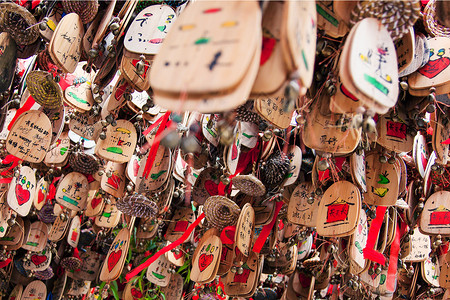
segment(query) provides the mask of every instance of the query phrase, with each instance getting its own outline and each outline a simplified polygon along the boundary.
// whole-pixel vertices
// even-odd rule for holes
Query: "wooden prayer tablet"
[[[122,74],[127,80],[130,85],[137,91],[140,92],[148,90],[150,87],[150,70],[153,62],[153,58],[148,55],[144,55],[142,60],[143,66],[142,75],[138,69],[138,63],[141,64],[141,55],[128,51],[124,49],[122,59],[120,65],[120,70]]]
[[[162,288],[161,290],[164,294],[167,300],[177,300],[182,299],[183,289],[183,278],[180,274],[176,273],[175,273],[171,275],[169,283],[167,286]]]
[[[328,109],[329,105],[329,96],[324,93],[320,96],[317,102],[312,104],[310,113],[306,115],[306,122],[302,134],[305,145],[316,150],[336,154],[347,154],[354,151],[359,142],[361,134],[361,129],[355,129],[351,127],[351,118],[343,118],[341,123],[337,122],[344,116],[330,113],[324,116],[320,111],[320,107]]]
[[[119,222],[122,215],[122,212],[118,210],[115,204],[105,204],[103,211],[100,216],[99,216],[95,218],[95,224],[100,227],[111,228],[113,228],[118,225]]]
[[[430,240],[430,236],[423,234],[419,231],[419,228],[415,228],[413,235],[410,235],[411,241],[411,247],[410,252],[403,260],[406,262],[423,262],[428,258],[431,251]]]
[[[281,29],[282,23],[287,22],[283,18],[283,11],[288,2],[274,1],[270,1],[263,15],[262,23],[263,39],[263,54],[257,76],[252,89],[252,94],[271,94],[280,89],[288,77],[288,69],[285,60],[282,45],[282,38],[286,39],[286,37],[282,37]]]
[[[87,201],[86,208],[84,214],[89,217],[93,217],[99,215],[103,210],[104,205],[105,203],[103,197],[103,195],[99,193],[100,184],[98,181],[94,181],[89,184],[89,188]]]
[[[35,280],[28,284],[24,290],[22,294],[21,300],[45,300],[47,296],[47,289],[46,284],[39,280]]]
[[[52,125],[52,137],[51,144],[55,143],[59,138],[61,134],[63,131],[65,122],[66,110],[64,105],[62,105],[54,109],[49,109],[44,107],[40,107],[39,110],[43,111],[46,114],[50,121]]]
[[[65,73],[73,73],[75,70],[81,56],[81,48],[82,38],[84,34],[84,28],[80,17],[75,13],[70,13],[63,17],[58,24],[53,34],[49,44],[49,53],[54,63],[58,65]]]
[[[244,256],[248,257],[252,246],[252,237],[254,230],[254,225],[255,213],[253,207],[248,203],[243,206],[236,226],[236,231],[234,241],[235,239],[235,244]]]
[[[281,42],[285,59],[290,71],[297,71],[300,77],[301,86],[309,88],[312,82],[314,66],[317,33],[316,33],[318,24],[315,1],[287,1],[284,6],[282,27],[281,30]],[[319,10],[319,3],[316,8]]]
[[[45,270],[49,267],[52,260],[52,252],[50,247],[46,246],[42,251],[37,252],[33,252],[30,257],[30,259],[27,259],[23,264],[24,269],[28,270],[41,271]]]
[[[367,192],[364,193],[364,201],[371,205],[388,206],[395,205],[398,196],[399,184],[399,174],[394,165],[387,162],[383,163],[379,161],[380,154],[376,152],[368,154],[365,159],[366,163],[366,174]]]
[[[238,129],[238,131],[240,135],[240,140],[243,146],[247,147],[248,148],[253,149],[257,144],[259,136],[259,129],[258,125],[255,124],[250,122],[239,122]]]
[[[333,6],[333,2],[327,1],[321,1],[323,0],[317,2],[316,6],[317,12],[317,24],[318,28],[324,30],[326,34],[331,36],[337,38],[344,36],[349,31],[349,27],[346,24],[336,12]]]
[[[104,12],[103,10],[102,18],[99,24],[95,35],[92,42],[92,48],[96,48],[98,47],[98,43],[103,39],[106,32],[108,30],[108,26],[111,20],[114,10],[116,4],[116,0],[111,0],[108,5]]]
[[[357,187],[351,183],[346,181],[338,181],[329,187],[324,193],[320,202],[317,214],[317,233],[322,236],[330,237],[337,236],[348,236],[354,233],[358,223],[361,204],[361,196]]]
[[[69,123],[69,129],[83,138],[89,140],[97,140],[98,135],[101,131],[102,126],[100,121],[100,117],[96,117],[88,113],[75,113],[71,115]]]
[[[147,193],[151,191],[155,191],[161,188],[167,181],[169,179],[172,162],[172,155],[170,149],[160,144],[155,155],[155,157],[150,173],[146,179],[143,175],[146,166],[148,158],[148,154],[141,159],[138,174],[136,181],[135,191],[141,193]]]
[[[368,237],[368,227],[367,216],[364,209],[360,210],[359,218],[356,230],[350,237],[348,246],[348,250],[350,262],[350,269],[356,274],[361,273],[364,269],[366,265],[366,260],[364,259],[363,250],[366,246],[367,241]]]
[[[36,252],[40,252],[43,251],[47,243],[48,232],[48,228],[46,224],[40,221],[35,221],[35,222],[31,224],[29,231],[28,236],[25,237],[26,242],[25,243],[22,247],[23,249]]]
[[[78,244],[80,238],[81,232],[80,226],[81,228],[81,223],[80,216],[75,216],[71,221],[68,232],[67,237],[67,243],[73,248],[77,248]]]
[[[414,58],[415,52],[415,39],[414,30],[411,26],[407,33],[399,40],[395,44],[397,55],[398,69],[399,73],[405,70],[412,62]]]
[[[123,163],[118,163],[109,161],[105,167],[104,173],[101,178],[101,188],[106,192],[111,195],[115,197],[122,197],[125,187],[126,180],[125,171],[126,165]],[[107,172],[112,175],[109,178],[106,174]]]
[[[9,186],[9,189],[7,195],[7,201],[10,208],[16,212],[21,216],[26,216],[29,212],[33,203],[33,198],[35,193],[36,185],[36,179],[34,170],[27,166],[22,166],[20,169],[19,176],[13,178]]]
[[[79,280],[85,280],[94,281],[97,277],[100,271],[100,268],[102,261],[103,256],[91,250],[87,250],[86,252],[80,252],[80,258],[82,262],[80,269],[73,273],[75,279],[76,277]]]
[[[64,236],[69,225],[69,223],[70,219],[67,218],[63,220],[63,219],[58,215],[56,219],[53,223],[48,235],[48,239],[51,241],[56,242],[62,239]]]
[[[87,178],[83,174],[76,172],[72,172],[68,174],[59,182],[56,193],[55,198],[58,203],[67,208],[76,211],[80,211],[85,209],[88,195],[89,188],[89,184]]]
[[[422,67],[408,77],[408,83],[411,89],[411,94],[416,95],[415,90],[423,90],[427,95],[429,88],[434,87],[440,91],[436,94],[446,94],[450,92],[447,82],[449,81],[450,71],[448,67],[450,64],[450,39],[446,37],[434,37],[436,38],[427,39],[430,47],[430,58],[426,65]]]
[[[168,261],[165,255],[160,255],[153,263],[148,266],[146,273],[146,278],[152,283],[158,286],[164,287],[168,285],[172,274],[169,271],[170,268],[172,264]]]
[[[229,272],[223,280],[224,282],[224,291],[227,295],[232,296],[239,296],[251,294],[259,277],[259,273],[260,261],[258,256],[259,255],[252,251],[249,255],[249,257],[246,262],[242,264],[243,272],[242,274],[238,274],[238,272]]]
[[[133,124],[126,120],[117,120],[116,126],[108,125],[106,133],[106,140],[98,140],[95,150],[95,154],[102,158],[113,162],[120,163],[125,163],[129,161],[135,149],[136,144],[137,140],[137,135],[136,130]]]
[[[6,143],[6,149],[8,153],[13,155],[20,159],[37,164],[43,160],[50,147],[52,128],[51,123],[47,116],[42,112],[38,111],[27,111],[20,115],[11,128]]]
[[[394,111],[391,111],[386,114],[379,116],[377,123],[377,132],[378,136],[377,143],[379,144],[388,150],[398,152],[396,153],[406,152],[410,152],[413,148],[413,144],[414,138],[411,134],[410,128],[411,126],[406,117],[406,114],[402,113],[400,110],[396,110],[396,114]]]
[[[371,18],[365,18],[352,28],[354,32],[351,40],[345,43],[344,48],[348,46],[348,65],[340,64],[340,74],[349,71],[350,83],[345,76],[341,78],[342,82],[349,90],[353,94],[360,100],[366,103],[369,101],[385,107],[392,107],[396,104],[398,95],[398,76],[397,57],[394,45],[389,33],[383,25],[377,19]]]
[[[439,283],[440,269],[438,262],[434,263],[430,257],[428,257],[422,262],[421,267],[421,274],[424,281],[433,286],[438,287],[439,287]],[[446,299],[448,298],[444,298],[442,299]]]
[[[428,235],[435,235],[439,234],[444,235],[450,235],[450,224],[448,221],[448,217],[450,217],[450,209],[448,209],[448,204],[450,200],[450,192],[446,191],[438,191],[433,194],[428,198],[426,202],[420,217],[420,222],[419,224],[421,232]]]
[[[206,232],[200,240],[197,247],[197,251],[195,251],[192,260],[191,280],[197,283],[201,284],[211,282],[216,276],[220,260],[222,249],[222,243],[220,239],[217,235],[214,235],[215,229],[210,229],[211,233]]]
[[[56,167],[65,165],[67,161],[69,156],[70,144],[69,132],[65,130],[60,136],[51,146],[45,157],[44,162],[48,166],[52,166]]]
[[[110,248],[107,256],[104,262],[100,273],[99,278],[102,281],[108,282],[116,280],[122,272],[126,258],[128,254],[129,245],[130,241],[130,232],[132,229],[134,221],[134,216],[128,226],[128,227],[121,229],[115,238]]]
[[[178,17],[172,29],[167,35],[154,62],[151,72],[152,89],[163,92],[179,94],[185,92],[189,94],[205,94],[231,90],[238,86],[243,79],[253,58],[257,45],[261,42],[258,38],[261,24],[261,11],[256,1],[198,1],[187,7],[183,14]]]
[[[426,145],[426,140],[424,136],[421,132],[418,132],[414,140],[414,144],[413,155],[414,162],[419,173],[422,177],[423,178],[425,174],[425,170],[428,162],[429,153],[427,143]]]
[[[154,86],[154,100],[156,104],[167,109],[177,111],[196,111],[204,113],[212,113],[225,111],[233,109],[240,105],[244,104],[248,99],[259,65],[261,48],[257,47],[249,67],[242,81],[235,89],[218,93],[200,95],[186,94],[184,92],[180,94],[171,94],[160,92]],[[257,33],[262,34],[259,30]],[[154,70],[154,65],[151,69]]]
[[[334,113],[355,113],[358,107],[364,106],[361,101],[348,91],[346,87],[342,83],[340,77],[338,77],[336,85],[336,93],[331,97],[330,102],[330,111]]]
[[[73,84],[67,87],[64,92],[64,97],[65,103],[74,108],[78,111],[82,113],[91,110],[94,104],[94,100],[92,91],[91,86],[91,74],[83,70],[83,69],[87,62],[78,63],[78,64],[74,73],[73,73],[76,77],[74,80]]]
[[[284,110],[285,102],[288,100],[282,96],[271,97],[263,96],[255,100],[254,106],[259,115],[264,119],[272,124],[278,128],[285,129],[289,127],[292,115],[292,112],[285,112]]]
[[[21,299],[21,298],[23,291],[23,285],[17,283],[9,295],[8,300],[10,300]]]
[[[303,225],[309,227],[315,227],[317,222],[317,214],[320,201],[319,197],[315,194],[314,189],[311,182],[303,182],[298,185],[294,190],[291,196],[287,212],[287,219],[294,224]]]
[[[350,169],[353,181],[356,184],[360,187],[363,192],[367,192],[366,177],[366,168],[365,157],[364,153],[361,155],[359,155],[355,152],[351,155],[350,160]]]
[[[415,33],[414,36],[414,53],[413,58],[411,62],[404,70],[400,71],[399,72],[399,78],[409,75],[413,73],[418,69],[420,68],[424,58],[424,56],[428,55],[429,57],[429,53],[425,53],[424,44],[425,46],[424,40],[427,40],[426,39],[423,35],[419,33]]]
[[[443,263],[440,270],[439,279],[439,285],[443,288],[448,289],[446,290],[450,289],[450,266],[446,263]],[[448,258],[449,260],[450,258],[450,252],[446,252],[448,253],[444,256],[444,261],[446,262]]]
[[[132,22],[126,33],[124,40],[124,46],[126,50],[139,54],[144,54],[153,55],[157,53],[166,36],[176,19],[175,11],[169,5],[153,5],[147,7],[140,12]]]

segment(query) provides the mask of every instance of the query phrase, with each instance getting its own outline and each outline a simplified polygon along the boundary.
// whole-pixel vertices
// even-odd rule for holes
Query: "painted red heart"
[[[439,59],[433,60],[429,60],[429,62],[424,66],[418,70],[419,73],[424,76],[430,79],[434,78],[447,68],[450,64],[450,58],[446,57],[440,57]]]
[[[200,255],[199,260],[199,268],[201,272],[205,270],[212,262],[214,257],[212,254],[207,255],[204,253]]]
[[[15,188],[15,190],[17,201],[19,205],[22,205],[26,203],[30,200],[30,191],[28,190],[23,189],[23,188],[21,185],[17,184]]]
[[[45,255],[41,255],[35,254],[31,256],[31,261],[37,266],[43,263],[47,260],[47,257]]]
[[[139,290],[133,287],[131,290],[131,293],[133,297],[133,299],[139,299],[143,298],[143,293]]]
[[[39,204],[43,201],[45,200],[45,196],[41,189],[39,189],[38,194],[38,201],[37,199],[38,204]]]
[[[213,196],[218,195],[218,184],[215,183],[211,180],[206,180],[204,186],[210,196]]]
[[[101,203],[102,199],[103,198],[99,197],[97,198],[93,198],[91,202],[91,207],[94,209]]]
[[[179,251],[177,255],[177,252],[173,252],[174,258],[177,260],[181,258],[182,256],[183,258],[184,253],[181,251]]]
[[[120,249],[114,252],[111,252],[108,258],[107,264],[109,272],[111,272],[117,264],[118,263],[120,258],[122,254],[122,250]]]

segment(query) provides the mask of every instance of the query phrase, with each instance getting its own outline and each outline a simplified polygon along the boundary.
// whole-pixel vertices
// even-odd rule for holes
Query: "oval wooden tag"
[[[70,118],[69,125],[70,130],[82,137],[88,140],[96,140],[101,130],[102,126],[100,122],[99,123],[100,117],[98,116],[94,116],[89,112],[84,113],[76,113],[72,114]]]
[[[105,204],[103,211],[101,215],[95,219],[95,224],[100,227],[111,228],[117,226],[119,222],[122,215],[121,211],[118,210],[115,204]]]
[[[43,112],[37,111],[26,111],[20,115],[13,125],[10,132],[9,132],[6,144],[6,149],[8,153],[28,162],[37,163],[41,162],[44,158],[49,149],[52,136],[52,128],[50,120]]]
[[[67,237],[67,242],[71,247],[75,248],[78,246],[78,242],[80,238],[81,230],[80,228],[81,224],[81,217],[79,216],[75,216],[72,220],[69,229]]]
[[[180,238],[187,229],[195,220],[195,214],[190,207],[181,207],[176,210],[167,229],[165,237],[168,241],[173,242]],[[188,238],[186,242],[190,239]]]
[[[364,200],[370,205],[390,206],[395,204],[398,196],[399,184],[399,177],[396,169],[394,165],[387,162],[381,163],[379,160],[380,153],[371,153],[366,156],[366,169],[367,191],[364,195]]]
[[[106,165],[104,174],[102,175],[101,182],[101,188],[106,192],[111,195],[115,197],[122,197],[124,192],[125,184],[125,171],[126,165],[122,163],[117,163],[109,161]],[[107,172],[112,175],[109,177],[107,176]]]
[[[27,260],[23,262],[23,268],[27,270],[42,271],[48,268],[52,260],[52,252],[50,246],[46,246],[43,250],[39,252],[35,252],[31,253],[30,259],[27,259]]]
[[[102,282],[103,281],[109,282],[117,279],[121,273],[124,266],[125,260],[128,254],[129,243],[130,237],[130,228],[123,228],[118,234],[115,238],[110,248],[107,256],[104,262],[99,278]]]
[[[47,243],[48,233],[48,228],[46,224],[42,222],[38,221],[37,221],[33,223],[32,223],[30,227],[29,233],[26,239],[25,238],[26,242],[22,247],[23,249],[36,252],[40,252],[43,250]]]
[[[294,190],[291,196],[289,203],[287,214],[288,221],[295,224],[303,225],[309,227],[315,227],[316,225],[317,215],[320,199],[315,193],[311,182],[303,182],[298,185]],[[312,200],[312,204],[307,202]],[[313,198],[310,200],[311,196]]]
[[[116,126],[108,125],[106,133],[106,140],[98,140],[95,150],[96,155],[106,160],[115,162],[120,163],[125,163],[129,161],[135,149],[136,144],[137,140],[137,135],[136,130],[133,124],[126,120],[117,120]]]
[[[54,144],[52,144],[44,159],[44,163],[49,166],[59,166],[64,165],[67,161],[69,153],[70,145],[70,139],[67,131],[63,132]]]
[[[194,254],[192,261],[191,280],[200,284],[205,283],[211,282],[216,276],[220,260],[222,248],[222,243],[219,237],[213,234],[208,234],[207,235],[208,231],[200,240],[197,247],[198,251]],[[215,232],[214,228],[209,230],[212,232]]]
[[[23,292],[21,300],[45,300],[47,295],[47,290],[46,286],[43,282],[39,280],[35,280],[28,284],[24,291]]]
[[[152,5],[141,11],[132,22],[126,33],[124,41],[124,47],[129,51],[141,54],[148,54],[153,55],[157,53],[168,32],[176,19],[175,11],[169,5]]]
[[[54,221],[52,226],[48,235],[48,239],[51,241],[56,242],[62,239],[64,236],[69,225],[69,219],[67,218],[63,221],[60,216],[57,216],[56,220]]]
[[[317,233],[323,236],[346,236],[350,235],[355,231],[358,222],[361,205],[361,196],[358,188],[353,184],[347,181],[340,181],[331,185],[325,192],[319,204],[317,220]]]
[[[166,300],[178,300],[182,298],[183,288],[183,278],[180,274],[176,273],[170,277],[170,281],[169,284],[161,289],[165,296]]]
[[[255,213],[253,207],[248,203],[246,203],[241,210],[240,216],[237,222],[236,229],[235,238],[235,243],[243,255],[247,257],[249,255],[250,249],[252,245],[252,236],[254,231],[254,227]]]
[[[156,285],[163,287],[167,286],[169,284],[170,280],[172,274],[169,271],[171,264],[167,259],[165,255],[160,255],[153,263],[148,266],[146,274],[146,278],[151,282]]]
[[[448,208],[448,204],[450,200],[450,192],[446,191],[438,191],[433,194],[429,197],[425,203],[423,210],[421,214],[420,221],[419,225],[421,230],[424,234],[433,235],[437,234],[448,235],[450,234],[450,225],[449,221],[450,215],[450,209]]]
[[[366,246],[367,241],[368,237],[368,227],[367,216],[364,209],[361,209],[360,211],[358,223],[356,230],[350,238],[348,249],[349,256],[350,260],[350,267],[354,273],[352,274],[358,274],[364,270],[366,264],[366,260],[364,259],[363,250]]]
[[[36,187],[35,171],[27,166],[22,166],[18,177],[14,177],[10,184],[7,196],[7,200],[9,207],[19,214],[20,216],[24,216],[28,215],[32,205]]]
[[[56,201],[63,206],[75,211],[80,211],[85,209],[89,188],[89,184],[87,178],[83,174],[76,172],[71,172],[64,177],[59,183],[57,189],[55,197]]]
[[[48,193],[49,184],[45,179],[43,176],[38,182],[35,191],[33,199],[33,204],[34,206],[38,211],[42,209],[43,206],[46,202],[47,193]]]

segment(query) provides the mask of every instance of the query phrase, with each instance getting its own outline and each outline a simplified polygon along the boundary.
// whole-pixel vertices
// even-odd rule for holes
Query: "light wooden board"
[[[144,66],[143,73],[139,74],[137,70],[137,65],[140,61],[140,55],[135,53],[130,52],[124,49],[122,59],[120,65],[120,70],[123,76],[126,78],[128,82],[135,90],[140,92],[148,90],[150,87],[150,71],[153,61],[153,57],[149,55],[145,55],[143,60]]]
[[[26,216],[29,212],[33,203],[33,198],[35,193],[36,185],[36,179],[34,170],[27,166],[22,166],[20,169],[19,177],[13,177],[12,181],[10,184],[7,196],[7,200],[9,207],[19,214],[21,216]]]
[[[69,209],[76,211],[85,210],[86,204],[89,188],[89,184],[87,178],[83,174],[76,172],[72,172],[68,174],[59,182],[56,193],[55,198],[58,203]]]
[[[195,220],[195,214],[190,207],[181,207],[176,209],[167,229],[165,237],[168,241],[173,242],[180,238],[187,229]],[[186,241],[190,240],[188,238]]]
[[[135,149],[136,144],[137,140],[137,135],[136,130],[133,124],[126,120],[117,120],[117,126],[108,125],[106,133],[106,140],[98,140],[95,150],[96,155],[104,159],[118,163],[125,163],[129,161]]]
[[[180,274],[176,273],[172,275],[169,284],[161,289],[165,296],[167,300],[177,300],[182,299],[183,287],[183,278]]]
[[[55,143],[59,138],[64,128],[66,112],[66,107],[62,105],[57,108],[53,109],[49,109],[41,106],[39,110],[44,112],[46,114],[50,121],[52,125],[52,137],[51,144]]]
[[[431,251],[430,240],[430,236],[423,234],[419,231],[419,228],[414,228],[414,234],[410,235],[411,243],[411,247],[410,252],[403,260],[406,262],[423,262],[428,258]]]
[[[122,163],[118,163],[109,161],[105,167],[105,172],[101,178],[101,188],[106,192],[111,195],[115,197],[122,197],[124,192],[126,180],[125,173],[126,164]],[[110,172],[111,177],[106,176],[106,172]]]
[[[450,65],[450,42],[448,38],[444,37],[437,37],[428,39],[430,50],[430,58],[426,65],[422,67],[408,77],[408,83],[412,90],[427,90],[432,86],[436,87],[447,83],[450,75],[450,68],[447,67]],[[446,88],[445,91],[442,91],[438,94],[444,94],[450,92],[449,88]]]
[[[81,217],[77,215],[73,218],[72,219],[69,228],[67,236],[67,244],[74,248],[77,248],[81,233]]]
[[[172,157],[170,149],[160,144],[155,155],[155,158],[152,166],[151,171],[147,178],[143,177],[144,170],[147,163],[148,158],[148,154],[141,159],[138,174],[136,181],[135,191],[142,193],[146,193],[157,190],[163,186],[167,181],[169,179],[172,162]]]
[[[281,38],[281,28],[283,21],[283,7],[289,4],[279,1],[270,1],[263,15],[262,23],[263,37],[263,58],[262,58],[256,79],[252,88],[252,94],[271,94],[280,89],[280,88],[288,76],[288,70],[285,62]]]
[[[379,153],[371,153],[366,156],[366,169],[367,191],[364,195],[364,201],[371,205],[389,206],[394,205],[398,197],[399,183],[399,175],[394,165],[387,163],[379,163]]]
[[[60,216],[57,216],[56,220],[53,223],[48,235],[48,239],[51,241],[56,242],[62,239],[64,236],[69,225],[69,223],[70,219],[66,218],[65,220],[62,220]]]
[[[352,85],[356,86],[357,91],[378,104],[383,106],[390,107],[394,106],[397,100],[399,90],[398,85],[398,76],[397,57],[394,45],[389,33],[375,18],[366,18],[359,22],[358,26],[354,33],[353,42],[346,46],[350,47],[349,52],[349,63],[348,70],[352,79],[352,83],[343,82],[347,88]],[[357,93],[351,92],[358,97]],[[343,69],[341,65],[341,74]],[[343,76],[342,80],[346,79]]]
[[[316,34],[318,22],[316,10],[316,5],[315,1],[287,1],[285,6],[283,15],[284,21],[282,24],[282,32],[283,38],[282,43],[284,50],[285,58],[289,57],[287,62],[291,71],[298,71],[302,86],[309,88],[312,82],[313,76],[315,56],[316,42],[317,34]]]
[[[450,192],[446,191],[438,191],[433,194],[429,197],[425,203],[424,209],[421,214],[419,226],[422,233],[430,235],[435,234],[450,235],[450,223],[447,221],[450,216],[450,211],[448,208],[448,201],[450,201]]]
[[[129,223],[129,227],[121,229],[117,235],[112,243],[101,270],[99,277],[100,280],[108,282],[116,280],[120,275],[123,269],[125,261],[128,255],[128,251],[130,240],[130,230],[132,230],[134,219],[133,217],[130,225]]]
[[[360,210],[359,218],[356,230],[350,238],[348,248],[350,267],[355,273],[359,273],[363,271],[366,264],[366,260],[364,259],[363,250],[366,246],[367,241],[368,237],[368,227],[367,216],[364,209]]]
[[[43,250],[39,252],[35,252],[31,253],[30,259],[24,261],[23,266],[26,270],[42,271],[48,268],[52,260],[52,252],[50,247],[46,246]]]
[[[358,222],[361,205],[361,196],[358,188],[350,182],[344,181],[338,181],[328,188],[323,195],[318,208],[317,225],[317,233],[323,236],[350,236],[355,230]]]
[[[166,287],[169,283],[172,275],[169,271],[169,269],[172,265],[168,260],[165,255],[160,255],[153,263],[149,265],[146,272],[146,276],[147,280],[154,284],[162,287]]]
[[[349,31],[349,27],[345,23],[337,14],[334,10],[333,2],[327,1],[318,1],[316,5],[317,13],[317,24],[318,28],[324,30],[326,34],[336,38],[344,36]]]
[[[125,50],[136,53],[153,55],[158,53],[160,47],[166,36],[176,19],[175,11],[169,5],[153,5],[147,7],[141,11],[131,23],[125,36],[124,43]]]
[[[294,190],[291,196],[288,207],[287,214],[287,218],[289,222],[296,224],[303,225],[309,227],[315,227],[316,225],[317,216],[318,208],[320,200],[318,196],[314,193],[314,189],[311,182],[303,182],[298,185]],[[313,197],[314,201],[311,205],[308,202],[309,197]]]
[[[234,1],[226,2],[198,1],[187,7],[182,15],[177,18],[175,26],[167,35],[153,66],[151,73],[151,81],[154,89],[167,92],[178,93],[185,91],[189,93],[200,94],[211,93],[233,89],[242,81],[253,58],[253,49],[257,48],[261,19],[261,12],[256,1]]]
[[[388,150],[398,152],[396,153],[406,152],[410,152],[413,148],[413,144],[414,138],[408,129],[411,125],[408,121],[405,114],[398,110],[397,109],[397,113],[393,115],[389,112],[385,114],[378,117],[377,126],[377,135],[378,133],[377,143],[379,144]]]
[[[51,145],[44,159],[44,164],[51,166],[62,166],[67,162],[69,153],[70,145],[70,140],[68,131],[64,131],[60,136],[55,142],[55,143]]]
[[[26,240],[26,242],[22,247],[23,249],[36,252],[40,252],[44,250],[44,249],[47,244],[48,232],[48,228],[46,224],[40,221],[36,221],[31,224],[28,235],[25,240]]]
[[[50,147],[52,128],[50,121],[46,115],[42,112],[36,111],[26,111],[15,121],[8,135],[6,143],[6,149],[8,153],[13,155],[28,162],[37,163],[42,161]]]
[[[122,212],[118,210],[115,204],[105,204],[103,211],[101,215],[95,219],[95,225],[102,227],[109,228],[113,228],[118,225],[119,222],[122,215]]]
[[[92,116],[88,113],[75,113],[72,114],[69,122],[69,126],[70,130],[84,138],[88,140],[96,140],[101,130],[102,126],[100,122],[100,118]]]
[[[415,39],[414,30],[411,26],[407,33],[399,40],[395,44],[397,55],[398,69],[400,73],[406,69],[412,62],[414,58],[415,52]]]
[[[236,227],[236,231],[234,239],[236,245],[242,254],[247,257],[249,256],[252,245],[252,237],[254,230],[254,225],[255,213],[253,208],[250,203],[246,203],[242,208]]]
[[[222,243],[219,237],[212,232],[216,232],[214,230],[207,234],[205,233],[203,237],[200,240],[197,247],[198,250],[194,253],[192,261],[191,280],[198,283],[207,283],[212,281],[215,277],[219,264],[221,255],[222,247]]]
[[[24,290],[22,295],[21,300],[45,300],[47,295],[47,288],[45,284],[41,281],[39,280],[35,280],[28,284]]]
[[[82,38],[84,34],[84,28],[80,17],[75,13],[70,13],[63,17],[58,24],[53,34],[49,44],[49,52],[52,59],[65,73],[73,73],[81,57],[81,48]]]

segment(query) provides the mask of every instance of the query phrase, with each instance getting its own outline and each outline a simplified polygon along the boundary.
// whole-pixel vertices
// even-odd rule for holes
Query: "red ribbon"
[[[0,173],[1,176],[5,176],[18,165],[21,160],[18,158],[12,155],[8,155],[2,160],[2,164],[6,164],[5,165],[12,163],[12,165],[6,170]]]
[[[3,268],[9,265],[10,262],[12,261],[11,258],[9,258],[3,261],[0,261],[0,268]]]
[[[394,239],[391,245],[390,252],[389,265],[388,269],[386,286],[387,290],[394,292],[395,291],[396,275],[397,273],[398,255],[400,251],[400,239],[406,232],[407,227],[406,223],[402,223],[400,228],[399,225],[400,219],[397,219],[396,231]]]
[[[172,112],[168,111],[166,113],[147,129],[144,133],[144,135],[146,135],[154,128],[159,124],[161,124],[160,125],[157,131],[149,152],[146,164],[143,172],[143,176],[147,179],[150,174],[156,155],[160,142],[160,136],[166,127],[168,119],[171,113]]]
[[[10,177],[6,178],[1,178],[0,180],[0,184],[6,183],[10,183],[12,181],[13,177]]]
[[[228,226],[224,228],[221,233],[220,238],[222,242],[222,244],[234,244],[234,238],[236,230],[236,226]],[[232,234],[232,238],[229,237],[228,233],[230,233]]]
[[[20,115],[26,111],[30,110],[31,108],[35,103],[34,98],[33,100],[32,96],[29,96],[24,105],[17,110],[15,115],[11,121],[8,126],[8,130],[11,130],[12,127],[15,122],[19,117]]]
[[[376,218],[372,220],[368,234],[368,238],[366,246],[363,251],[364,258],[380,264],[385,266],[385,261],[386,259],[383,254],[379,252],[374,249],[376,245],[375,244],[381,228],[382,222],[383,224],[384,217],[387,207],[383,206],[378,206],[376,210]]]
[[[46,199],[50,201],[54,199],[55,199],[56,192],[56,188],[55,183],[61,178],[59,177],[55,177],[50,185],[48,189],[48,191]]]
[[[181,244],[187,239],[198,224],[202,221],[206,214],[202,213],[187,229],[179,239],[163,248],[156,253],[150,258],[134,269],[128,273],[125,277],[125,278],[127,282],[135,276],[137,275],[155,261],[162,255],[171,250],[174,249]]]
[[[280,201],[276,203],[276,206],[273,218],[271,222],[263,227],[260,234],[254,244],[253,248],[253,252],[258,253],[261,251],[272,229],[276,222],[278,214],[282,207],[284,203]]]

